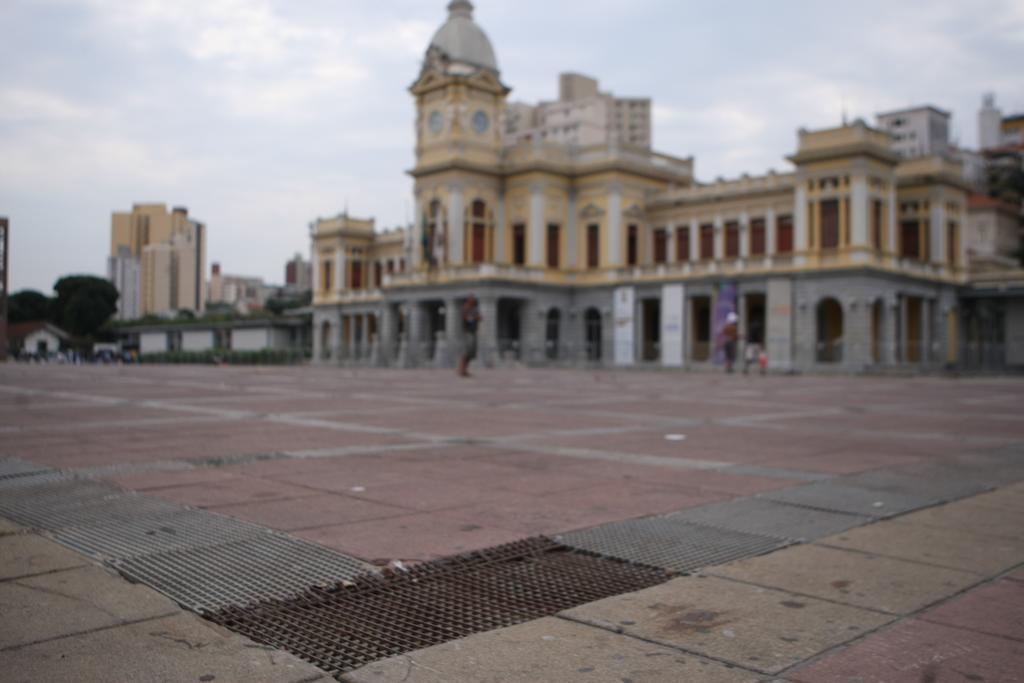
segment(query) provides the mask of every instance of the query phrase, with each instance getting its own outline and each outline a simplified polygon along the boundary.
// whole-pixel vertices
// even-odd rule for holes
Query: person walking
[[[726,325],[723,330],[725,360],[727,373],[732,373],[737,354],[738,328],[738,317],[735,312],[730,312],[727,317]]]
[[[477,330],[481,317],[477,300],[474,295],[470,295],[463,304],[461,313],[462,317],[464,346],[457,372],[460,377],[470,377],[468,369],[470,362],[475,359],[477,352]]]

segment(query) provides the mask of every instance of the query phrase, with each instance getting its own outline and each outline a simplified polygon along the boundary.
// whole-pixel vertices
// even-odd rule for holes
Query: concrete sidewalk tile
[[[919,618],[931,622],[940,623],[950,626],[969,629],[1024,641],[1024,584],[1011,580],[1003,580],[970,592],[957,599],[925,613]]]
[[[1015,539],[981,536],[966,532],[935,528],[893,520],[885,523],[862,527],[820,540],[819,544],[856,550],[967,571],[989,576],[997,574],[1024,562],[1024,536]]]
[[[303,498],[213,507],[219,513],[279,530],[289,530],[344,524],[366,520],[408,515],[409,511],[396,507],[339,495],[326,494]]]
[[[288,683],[317,680],[330,681],[329,677],[317,668],[285,652],[261,646],[186,614],[178,615],[42,643],[4,653],[4,680],[10,683],[37,683],[41,681],[74,681],[78,683],[109,683],[115,681],[205,682]]]
[[[354,683],[531,683],[539,681],[557,681],[561,683],[678,683],[682,681],[709,683],[737,683],[760,680],[757,675],[694,656],[606,631],[556,618],[545,618],[516,626],[480,634],[372,664],[344,676],[342,680]]]
[[[948,569],[926,566],[906,561],[811,545],[802,545],[788,548],[768,555],[736,562],[707,570],[711,574],[745,581],[764,586],[796,592],[855,606],[899,614],[908,614],[950,596],[979,581],[979,575]]]
[[[23,576],[28,576],[87,565],[88,561],[84,557],[49,540],[34,534],[18,534],[0,538],[0,581]]]
[[[891,617],[856,608],[793,595],[786,592],[741,584],[715,577],[684,577],[650,589],[610,598],[566,611],[568,617],[731,663],[771,674],[776,673],[891,621]]]
[[[1013,486],[1002,488],[996,491],[978,496],[970,499],[972,503],[983,506],[1016,511],[1020,512],[1024,512],[1024,484],[1019,484]]]
[[[1024,643],[916,620],[907,620],[873,635],[861,642],[803,668],[787,673],[786,680],[796,683],[911,683],[967,681],[981,681],[1011,683],[1024,681]]]
[[[3,617],[0,621],[0,647],[5,648],[142,619],[172,614],[178,609],[171,601],[146,587],[128,584],[122,579],[98,567],[84,567],[0,584],[0,603],[3,607]]]
[[[900,518],[901,522],[988,536],[1004,537],[1013,539],[1020,538],[1024,523],[1024,509],[1020,510],[977,504],[973,498],[945,505],[915,512]]]

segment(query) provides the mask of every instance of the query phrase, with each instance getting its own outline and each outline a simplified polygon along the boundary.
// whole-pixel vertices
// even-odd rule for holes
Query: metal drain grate
[[[28,487],[32,487],[47,483],[66,481],[71,479],[68,474],[58,471],[48,470],[44,470],[39,472],[30,473],[18,476],[12,476],[4,478],[0,478],[0,496],[5,498],[15,494],[8,493]]]
[[[869,517],[798,507],[763,499],[749,498],[702,506],[671,515],[673,519],[680,519],[694,523],[748,533],[802,541],[810,541],[840,532],[873,521]]]
[[[14,519],[25,519],[27,524],[32,525],[35,515],[50,512],[56,513],[65,509],[123,494],[120,489],[94,482],[65,478],[50,479],[48,474],[41,477],[27,477],[23,485],[3,488],[0,492],[0,513]],[[23,478],[12,481],[23,481]],[[31,483],[26,482],[39,479]]]
[[[232,605],[247,605],[266,600],[290,598],[311,587],[331,585],[373,570],[371,566],[321,546],[271,532],[261,535],[214,546],[192,548],[140,556],[115,562],[114,566],[131,580],[146,584],[163,593],[184,607],[200,613],[211,612]]]
[[[894,470],[875,470],[845,477],[836,482],[842,484],[872,490],[925,498],[937,502],[947,502],[979,494],[992,490],[993,486],[980,478],[982,475],[967,468],[950,466],[939,464],[927,463]]]
[[[690,572],[705,567],[766,553],[788,544],[784,539],[695,524],[678,517],[655,517],[614,523],[557,537],[559,541],[571,547],[609,557],[680,572]]]
[[[0,458],[0,480],[34,474],[43,473],[49,470],[49,468],[15,458]]]
[[[548,539],[532,539],[484,551],[479,551],[416,566],[407,572],[359,577],[351,585],[310,591],[292,600],[266,603],[248,609],[230,608],[209,616],[213,620],[260,643],[284,649],[336,675],[385,658],[474,634],[550,615],[584,603],[657,585],[670,578],[666,572],[574,553]]]
[[[762,494],[758,497],[793,505],[834,512],[864,515],[877,518],[884,518],[937,504],[937,500],[922,496],[867,489],[844,485],[835,481],[823,482]]]
[[[118,524],[135,518],[169,514],[182,510],[180,506],[158,499],[130,493],[119,493],[96,498],[84,498],[61,502],[50,506],[22,505],[7,511],[10,517],[21,524],[46,531],[53,531],[72,526],[86,526]]]
[[[98,526],[83,526],[63,528],[50,534],[53,538],[68,547],[102,561],[124,560],[149,554],[204,547],[233,542],[269,533],[265,528],[205,511],[185,510],[178,508],[169,514],[145,517],[136,517]]]

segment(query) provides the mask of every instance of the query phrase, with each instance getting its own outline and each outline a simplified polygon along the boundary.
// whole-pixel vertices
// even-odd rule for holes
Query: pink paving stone
[[[997,635],[1024,641],[1024,583],[1011,580],[1004,580],[972,591],[961,597],[923,614],[920,618],[926,621]]]
[[[536,496],[528,499],[510,494],[502,495],[496,494],[485,504],[449,510],[451,516],[493,527],[517,531],[524,535],[555,534],[625,519],[668,513],[722,500],[729,496],[697,489],[669,489],[640,484],[615,483],[562,492],[556,495]]]
[[[572,467],[603,478],[620,481],[699,488],[739,496],[748,496],[804,483],[803,480],[762,477],[732,474],[727,471],[703,470],[629,464],[600,461],[589,461],[580,459],[573,462]]]
[[[757,466],[837,475],[857,473],[885,467],[897,467],[913,464],[924,460],[921,456],[891,454],[866,450],[841,451],[812,456],[769,458],[759,462]]]
[[[410,510],[337,495],[327,494],[300,498],[212,507],[216,512],[276,529],[289,531],[352,523],[360,521],[408,515]]]
[[[408,561],[425,561],[445,556],[499,545],[521,539],[523,535],[516,532],[484,526],[475,521],[457,518],[441,513],[421,513],[408,516],[382,520],[362,522],[295,532],[295,535],[376,564],[384,564],[393,559]]]
[[[1019,570],[1009,574],[1004,578],[1014,581],[1024,582],[1024,570]]]
[[[786,680],[802,683],[944,683],[956,681],[983,681],[1005,683],[1024,681],[1024,643],[917,620],[906,620],[893,627],[874,634],[842,651],[786,675]]]
[[[176,472],[158,472],[113,478],[113,482],[127,489],[143,491],[148,490],[200,484],[207,484],[229,480],[237,477],[237,475],[217,469],[198,469]]]
[[[182,504],[205,508],[209,507],[252,502],[305,497],[316,495],[317,491],[310,489],[257,478],[240,476],[224,480],[164,489],[157,489],[149,492],[153,495]]]
[[[426,511],[441,510],[482,503],[495,498],[496,490],[459,482],[452,482],[437,478],[428,482],[422,479],[411,479],[400,481],[385,482],[377,485],[365,485],[365,490],[360,492],[351,491],[347,494],[362,499],[413,510]]]

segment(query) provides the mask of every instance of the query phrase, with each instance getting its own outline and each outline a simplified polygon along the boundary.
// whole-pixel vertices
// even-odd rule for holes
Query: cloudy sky
[[[109,245],[110,213],[147,200],[185,206],[210,228],[209,261],[220,261],[227,272],[283,280],[283,263],[296,251],[308,252],[308,222],[349,208],[352,214],[375,216],[380,227],[405,223],[410,215],[413,108],[406,88],[417,75],[421,54],[446,14],[442,0],[1,0],[4,45],[0,53],[0,214],[12,218],[12,288],[49,290],[58,276],[74,272],[103,273]],[[927,102],[954,112],[953,135],[968,147],[976,144],[976,113],[983,92],[994,91],[1004,112],[1024,111],[1024,2],[1017,0],[866,0],[846,4],[808,0],[721,2],[665,0],[477,0],[477,19],[494,42],[504,80],[513,88],[512,98],[530,101],[555,97],[557,72],[571,69],[600,77],[604,87],[618,94],[654,98],[655,147],[670,154],[695,156],[700,180],[785,168],[798,128],[836,125],[845,106],[851,117]]]

